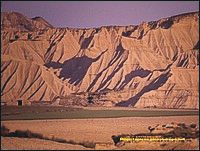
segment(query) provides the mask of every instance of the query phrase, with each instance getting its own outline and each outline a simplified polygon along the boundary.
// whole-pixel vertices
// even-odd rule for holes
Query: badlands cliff
[[[145,22],[139,25],[121,26],[108,26],[97,28],[80,29],[66,28],[56,28],[51,25],[41,17],[37,17],[30,19],[19,13],[13,12],[1,13],[2,17],[1,26],[1,38],[2,42],[1,55],[1,100],[9,104],[16,104],[16,100],[22,99],[25,104],[29,104],[32,102],[54,102],[59,99],[62,100],[70,96],[82,98],[87,103],[86,99],[89,94],[93,95],[96,104],[107,106],[131,106],[141,108],[147,107],[168,108],[198,108],[199,98],[198,74],[199,66],[199,12],[188,13],[161,19],[157,21]]]

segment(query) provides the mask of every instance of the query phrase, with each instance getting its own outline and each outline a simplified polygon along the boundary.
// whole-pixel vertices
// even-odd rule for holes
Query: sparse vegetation
[[[29,130],[24,130],[26,131],[22,130],[16,130],[15,132],[11,132],[9,135],[10,137],[14,137],[29,138],[34,138],[43,139],[44,138],[42,134],[38,133],[34,133]]]
[[[191,124],[190,125],[191,128],[196,128],[197,125],[193,123]]]
[[[196,124],[194,124],[187,125],[184,123],[177,123],[179,124],[174,124],[169,127],[168,127],[165,125],[158,125],[154,127],[149,126],[148,129],[151,132],[146,133],[132,134],[128,134],[114,135],[111,137],[113,140],[116,146],[119,142],[121,142],[120,138],[122,137],[126,137],[133,138],[137,136],[159,136],[163,138],[193,138],[191,139],[199,138],[199,131],[198,129],[194,129],[196,126]],[[193,125],[194,128],[191,128],[191,125]],[[152,131],[157,131],[153,133],[152,132]]]
[[[53,136],[52,138],[46,137],[48,136],[43,136],[43,134],[32,132],[29,130],[17,130],[14,132],[9,132],[9,129],[3,125],[1,127],[1,136],[7,137],[11,137],[28,138],[34,138],[48,140],[55,141],[55,142],[71,144],[76,145],[81,145],[87,148],[94,148],[96,144],[93,142],[86,141],[80,142],[76,142],[73,140],[66,140],[62,138],[55,137]]]
[[[9,134],[9,129],[3,125],[1,125],[1,136],[8,136]]]
[[[17,35],[15,35],[15,40],[19,39],[19,36]]]
[[[11,43],[19,39],[19,36],[17,35],[15,35],[14,38],[13,38],[9,40]]]
[[[114,142],[115,146],[119,141],[120,143],[120,137],[123,137],[121,135],[119,136],[113,135],[112,138]]]
[[[62,138],[52,137],[52,139],[50,140],[55,141],[61,143],[69,143],[64,139]]]
[[[85,141],[78,143],[78,144],[83,146],[87,148],[95,148],[95,144],[96,145],[94,142]]]
[[[1,136],[8,137],[13,137],[28,138],[35,138],[44,139],[43,135],[39,133],[34,133],[29,130],[17,130],[14,132],[9,132],[9,129],[3,125],[1,127]]]

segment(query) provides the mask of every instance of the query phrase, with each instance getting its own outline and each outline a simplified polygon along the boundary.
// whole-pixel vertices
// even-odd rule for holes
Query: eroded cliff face
[[[85,29],[58,28],[54,28],[42,18],[37,18],[30,20],[37,23],[30,30],[22,28],[15,28],[11,26],[12,22],[7,16],[3,21],[3,26],[1,36],[2,40],[1,83],[1,98],[9,104],[15,104],[17,99],[22,99],[26,102],[41,101],[55,101],[56,98],[64,98],[72,94],[83,94],[83,98],[88,93],[98,94],[97,102],[103,102],[102,105],[132,106],[137,107],[180,108],[198,108],[198,94],[199,46],[199,12],[194,12],[175,16],[134,26],[124,26],[126,27],[113,26]],[[19,24],[27,25],[24,22]],[[7,23],[4,23],[5,19]]]

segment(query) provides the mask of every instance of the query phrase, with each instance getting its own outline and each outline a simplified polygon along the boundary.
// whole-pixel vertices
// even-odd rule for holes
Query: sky
[[[38,16],[42,17],[55,27],[61,27],[84,28],[97,27],[113,25],[123,26],[140,24],[144,21],[154,21],[163,18],[183,13],[191,12],[195,11],[199,11],[199,1],[92,1],[31,1],[3,1],[1,7],[1,12],[9,11],[13,11],[21,13],[26,16],[30,18]]]

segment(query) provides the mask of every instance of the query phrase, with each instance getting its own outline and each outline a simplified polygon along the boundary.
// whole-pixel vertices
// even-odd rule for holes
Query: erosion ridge
[[[148,107],[167,108],[198,108],[198,90],[199,48],[199,12],[195,12],[183,14],[161,19],[157,21],[145,22],[139,25],[121,26],[111,26],[96,28],[81,29],[65,28],[55,28],[42,18],[38,17],[30,19],[19,13],[14,12],[10,13],[2,13],[3,17],[1,34],[2,42],[1,80],[2,84],[1,89],[1,94],[2,100],[9,104],[16,104],[16,99],[22,99],[26,103],[38,101],[54,102],[58,98],[62,99],[74,94],[80,95],[85,102],[88,93],[93,94],[95,104],[103,106],[132,106],[140,108]]]

